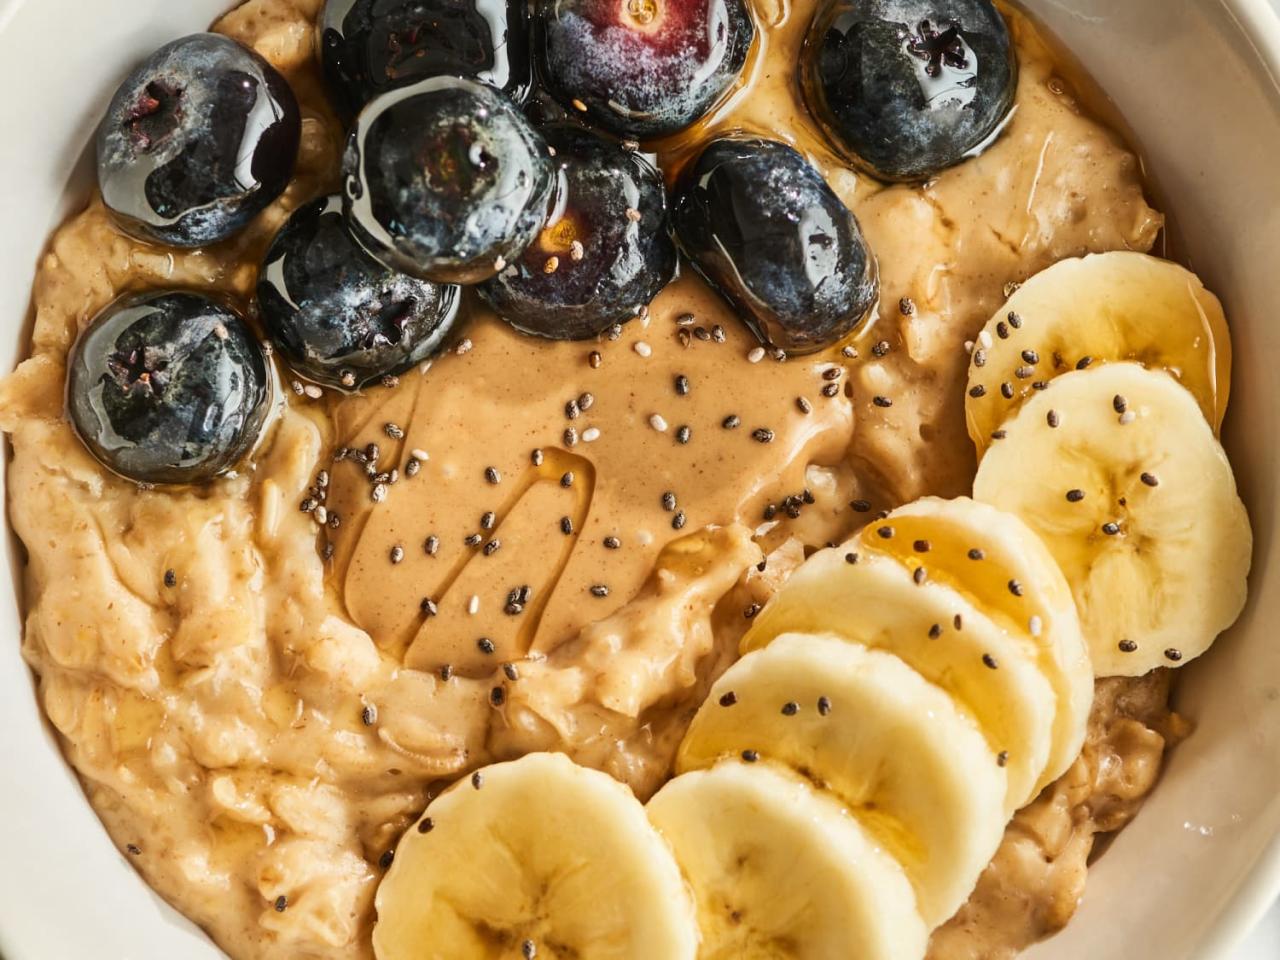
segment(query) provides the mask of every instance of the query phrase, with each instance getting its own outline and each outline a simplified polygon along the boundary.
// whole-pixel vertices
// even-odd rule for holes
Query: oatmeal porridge
[[[214,25],[280,70],[301,106],[297,169],[282,195],[232,239],[191,250],[146,243],[122,233],[98,194],[55,235],[36,277],[30,356],[0,384],[0,425],[12,438],[9,515],[26,552],[24,655],[37,675],[41,702],[106,829],[150,885],[237,958],[372,958],[375,893],[402,836],[446,786],[490,764],[550,750],[609,774],[645,802],[671,778],[682,738],[761,610],[808,556],[921,496],[960,497],[972,489],[977,462],[964,415],[975,341],[1018,285],[1061,260],[1112,251],[1151,251],[1163,229],[1134,150],[1087,106],[1101,102],[1019,11],[1006,10],[1019,64],[1013,111],[997,139],[978,155],[921,183],[881,184],[840,159],[810,116],[793,75],[816,3],[755,0],[759,37],[736,89],[688,133],[653,140],[657,161],[671,183],[714,135],[741,132],[790,140],[855,214],[879,267],[879,309],[852,334],[817,352],[790,356],[762,346],[736,309],[688,266],[631,320],[592,340],[531,340],[467,289],[457,325],[435,359],[355,391],[322,388],[269,357],[271,402],[261,439],[237,469],[201,486],[142,485],[115,474],[88,452],[66,415],[67,357],[90,320],[121,295],[160,288],[204,290],[248,311],[271,240],[298,207],[340,189],[345,132],[326,95],[316,47],[320,0],[250,0]],[[1010,957],[1071,919],[1097,838],[1123,827],[1155,784],[1165,750],[1190,731],[1169,706],[1170,671],[1099,680],[1080,756],[1014,816],[968,901],[931,935],[932,960]]]

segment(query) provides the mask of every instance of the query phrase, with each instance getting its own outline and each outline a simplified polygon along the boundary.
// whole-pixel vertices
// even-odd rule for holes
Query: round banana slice
[[[1060,777],[1078,757],[1084,742],[1094,695],[1093,669],[1069,584],[1042,540],[1017,516],[965,497],[950,500],[928,497],[895,510],[881,523],[865,529],[860,537],[864,548],[890,554],[914,573],[922,568],[928,578],[957,590],[1012,635],[1022,641],[1054,689],[1057,707],[1053,728],[1053,747],[1037,787],[1042,787]],[[894,534],[888,539],[875,532],[886,527]]]
[[[1010,815],[1033,797],[1041,784],[1054,744],[1056,701],[1053,689],[1024,640],[1001,628],[968,598],[946,584],[926,579],[917,584],[912,572],[896,559],[866,550],[858,537],[844,546],[815,553],[792,576],[758,616],[742,643],[742,651],[761,648],[784,633],[833,633],[857,644],[893,653],[929,681],[949,693],[960,707],[977,722],[991,749],[1004,763],[1007,776],[1006,812]],[[882,523],[871,527],[867,535],[878,539]]]
[[[1027,402],[980,464],[974,488],[974,497],[1020,516],[1040,535],[1070,583],[1097,676],[1138,676],[1158,666],[1177,666],[1203,653],[1240,613],[1245,600],[1252,545],[1250,525],[1225,454],[1200,413],[1195,399],[1169,376],[1128,362],[1063,375],[1049,390]]]
[[[677,772],[704,769],[725,758],[774,761],[794,768],[841,799],[867,830],[902,864],[914,888],[922,917],[931,929],[943,922],[965,901],[999,844],[1007,821],[1005,772],[972,720],[960,711],[950,696],[928,682],[897,657],[826,635],[790,634],[742,658],[721,676],[693,721],[677,756]]]
[[[642,806],[625,787],[603,773],[576,765],[563,755],[541,753],[486,767],[453,785],[432,803],[420,821],[407,831],[376,894],[377,921],[372,938],[378,960],[487,960],[492,957],[597,958],[604,960],[652,960],[657,957],[690,960],[697,955],[698,936],[693,905],[671,851],[648,820]]]
[[[1149,368],[1167,370],[1193,394],[1209,424],[1218,431],[1227,407],[1230,386],[1231,350],[1226,320],[1220,303],[1196,276],[1177,264],[1139,253],[1120,251],[1061,261],[1027,280],[987,325],[975,343],[969,373],[966,413],[969,431],[981,457],[1003,423],[1048,382],[1066,372],[1116,361],[1136,361]]]
[[[915,894],[902,868],[833,796],[817,790],[801,778],[772,764],[729,762],[674,778],[650,800],[646,812],[671,846],[694,893],[702,939],[699,957],[804,960],[922,960],[929,936],[916,906]]]

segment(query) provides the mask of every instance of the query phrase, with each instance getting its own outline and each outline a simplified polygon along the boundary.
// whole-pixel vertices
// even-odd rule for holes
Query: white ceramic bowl
[[[1266,0],[1027,0],[1027,6],[1064,40],[1118,103],[1143,143],[1186,241],[1188,259],[1225,301],[1233,326],[1237,363],[1227,442],[1252,515],[1257,543],[1251,601],[1239,625],[1187,673],[1179,705],[1199,726],[1194,737],[1178,748],[1153,799],[1094,868],[1082,912],[1064,934],[1030,952],[1036,960],[1222,960],[1280,891],[1280,649],[1267,624],[1280,616],[1280,574],[1273,576],[1280,425],[1280,109],[1280,22]],[[0,953],[9,960],[218,958],[221,954],[149,890],[111,845],[41,721],[28,672],[18,654],[20,619],[16,602],[0,595]],[[204,27],[228,5],[228,0],[0,0],[0,369],[11,369],[21,348],[32,270],[51,230],[86,196],[90,179],[86,152],[97,117],[126,67],[167,40]],[[11,551],[0,562],[8,573],[18,558]]]

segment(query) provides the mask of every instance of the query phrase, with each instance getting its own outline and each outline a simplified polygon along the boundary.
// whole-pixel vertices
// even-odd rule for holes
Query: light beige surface
[[[886,508],[918,494],[964,491],[973,471],[959,398],[967,360],[962,348],[1003,298],[1003,287],[1063,257],[1094,250],[1150,246],[1160,222],[1142,198],[1135,159],[1104,129],[1081,115],[1043,51],[1024,33],[1020,111],[992,151],[924,188],[877,190],[815,154],[835,186],[856,208],[883,268],[885,310],[846,375],[854,393],[802,421],[793,396],[824,361],[748,364],[746,339],[726,310],[684,281],[658,298],[647,331],[634,322],[618,342],[604,344],[601,386],[579,379],[537,384],[507,368],[519,389],[554,391],[518,409],[529,441],[494,454],[522,464],[535,444],[552,448],[564,427],[562,405],[586,384],[600,402],[601,435],[648,439],[655,397],[674,404],[670,377],[678,365],[770,419],[779,436],[766,448],[749,441],[750,418],[732,440],[718,437],[713,416],[684,451],[672,444],[646,462],[626,443],[590,456],[601,515],[630,523],[642,551],[589,562],[593,582],[611,582],[606,619],[574,636],[594,598],[562,586],[530,642],[549,656],[522,668],[502,712],[487,705],[493,679],[469,668],[448,681],[400,665],[401,635],[356,602],[368,588],[386,591],[380,610],[419,600],[374,565],[389,533],[355,522],[364,481],[335,485],[335,499],[352,498],[338,558],[354,557],[345,580],[325,575],[310,522],[296,506],[338,442],[333,425],[365,404],[384,402],[381,389],[324,417],[325,406],[290,400],[252,471],[196,495],[138,491],[103,472],[81,449],[61,416],[62,363],[75,332],[118,291],[137,286],[189,283],[246,295],[261,248],[289,209],[332,184],[338,137],[321,103],[311,56],[313,1],[255,0],[222,24],[284,68],[305,103],[304,152],[299,181],[234,248],[169,256],[115,235],[96,202],[60,234],[39,274],[32,356],[0,389],[0,424],[12,432],[11,515],[29,551],[27,656],[41,675],[41,697],[112,836],[157,888],[239,957],[365,956],[376,860],[421,808],[434,782],[485,760],[545,745],[560,747],[649,793],[661,780],[685,720],[743,627],[742,607],[769,594],[769,575],[734,586],[761,549],[749,539],[762,502],[798,492],[806,459],[828,460],[833,470],[807,477],[819,502],[763,541],[771,549],[789,533],[813,545],[844,533],[860,518],[842,507],[858,491]],[[476,404],[457,413],[476,420],[444,427],[427,417],[402,417],[436,468],[465,467],[496,412]],[[671,525],[654,500],[608,508],[613,485],[652,495],[683,470],[692,490],[677,491],[692,532],[710,522],[721,526],[670,552],[637,600],[631,600]],[[762,57],[758,86],[725,122],[775,130],[798,115],[786,72],[771,72]],[[475,319],[472,352],[439,360],[421,383],[475,383],[464,369],[521,342],[491,321]],[[405,479],[371,517],[403,517],[406,550],[419,550],[423,506]],[[727,342],[680,346],[671,319],[691,297],[708,328],[722,321]],[[489,505],[477,476],[443,518],[470,525]],[[722,488],[699,487],[684,452],[726,472]],[[805,12],[795,11],[775,43],[775,57],[790,59]],[[633,396],[607,375],[628,365],[637,377]],[[398,401],[393,395],[366,426],[375,433]],[[757,490],[790,464],[791,484]],[[572,551],[598,550],[581,527]],[[632,342],[641,338],[653,349],[644,365]],[[868,350],[881,337],[890,345],[883,359]],[[176,589],[162,587],[169,567],[179,574]],[[366,728],[360,714],[372,704],[378,719]],[[580,346],[575,378],[590,371]]]

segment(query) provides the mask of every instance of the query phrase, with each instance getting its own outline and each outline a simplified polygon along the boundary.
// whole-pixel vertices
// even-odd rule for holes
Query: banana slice
[[[657,957],[693,960],[699,943],[693,906],[673,856],[629,790],[605,774],[578,766],[562,755],[542,753],[487,767],[454,785],[431,804],[423,818],[401,840],[392,865],[378,889],[375,902],[379,917],[372,938],[378,960],[485,960],[495,957],[596,958],[603,960],[652,960]]]
[[[892,512],[882,523],[865,529],[860,538],[864,548],[892,555],[913,572],[922,567],[929,578],[957,590],[1014,637],[1020,638],[1054,689],[1057,707],[1053,728],[1053,747],[1037,787],[1042,787],[1061,776],[1077,758],[1083,746],[1094,695],[1094,673],[1069,584],[1043,542],[1019,517],[965,497],[949,500],[930,497],[919,500]],[[887,539],[874,532],[887,526],[895,535]]]
[[[677,772],[708,768],[724,758],[775,761],[792,767],[839,797],[885,849],[902,864],[915,890],[921,915],[930,929],[945,921],[963,903],[1000,843],[1005,824],[1006,775],[976,726],[947,695],[894,656],[831,636],[794,634],[779,637],[767,647],[743,657],[723,674],[693,721],[677,756]]]
[[[650,800],[646,812],[672,847],[694,894],[702,938],[699,958],[731,960],[848,960],[922,960],[928,936],[904,870],[832,796],[814,789],[808,782],[771,764],[729,761],[675,778]]]
[[[1043,779],[1054,745],[1056,698],[1050,684],[1024,641],[999,627],[971,601],[947,585],[927,579],[917,585],[910,570],[895,559],[864,549],[858,537],[843,547],[816,552],[792,576],[758,616],[742,643],[743,652],[760,648],[784,633],[833,633],[855,643],[892,652],[929,681],[947,691],[984,732],[992,752],[1003,757],[1006,767],[1008,789],[1004,809],[1010,815],[1033,797]],[[875,539],[882,524],[874,524],[867,533]]]
[[[970,366],[966,411],[969,431],[980,457],[990,445],[993,433],[1048,381],[1079,366],[1134,360],[1149,368],[1169,370],[1195,397],[1206,419],[1217,432],[1227,407],[1230,386],[1231,350],[1226,320],[1220,303],[1195,275],[1178,265],[1143,254],[1121,251],[1062,261],[1027,280],[989,322],[976,343]]]
[[[1097,676],[1138,676],[1158,666],[1177,666],[1203,653],[1243,609],[1252,545],[1250,525],[1225,454],[1200,413],[1195,399],[1168,375],[1126,362],[1063,375],[1049,390],[1027,402],[980,464],[974,488],[975,497],[1021,516],[1041,536],[1071,585]]]

